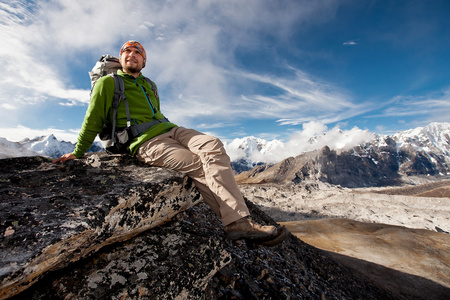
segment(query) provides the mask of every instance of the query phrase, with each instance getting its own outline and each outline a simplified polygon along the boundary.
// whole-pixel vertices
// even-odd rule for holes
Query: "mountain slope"
[[[332,184],[348,187],[357,187],[391,185],[399,183],[402,176],[421,175],[450,175],[450,123],[433,123],[423,128],[419,128],[390,136],[378,136],[370,142],[361,144],[345,151],[333,150],[326,146],[321,149],[288,158],[272,166],[258,166],[249,171],[237,175],[238,183],[266,183],[299,182],[309,180],[318,180]]]
[[[0,158],[24,157],[37,155],[36,154],[36,152],[30,150],[24,147],[18,143],[11,142],[7,140],[4,138],[0,138]]]
[[[17,157],[40,156],[55,158],[59,157],[64,154],[72,152],[75,148],[75,144],[63,141],[58,141],[54,135],[36,137],[32,139],[28,139],[28,138],[18,142],[12,142],[0,137],[0,159]],[[87,152],[96,152],[104,150],[99,142],[94,142],[94,143]]]

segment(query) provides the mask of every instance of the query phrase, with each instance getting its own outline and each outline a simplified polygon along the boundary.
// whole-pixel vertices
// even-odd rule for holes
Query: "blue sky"
[[[251,135],[269,140],[276,139],[286,140],[303,133],[318,134],[338,128],[349,132],[355,128],[385,135],[425,125],[431,122],[448,122],[450,118],[450,1],[443,0],[375,1],[348,0],[284,1],[274,0],[218,1],[194,0],[164,1],[160,0],[138,1],[118,0],[110,1],[72,0],[29,1],[0,0],[0,79],[0,136],[14,141],[52,133],[60,139],[75,141],[89,101],[90,82],[88,72],[103,53],[118,55],[119,48],[126,40],[139,40],[147,50],[148,61],[143,73],[157,83],[161,99],[163,113],[175,123],[218,136],[226,141]]]

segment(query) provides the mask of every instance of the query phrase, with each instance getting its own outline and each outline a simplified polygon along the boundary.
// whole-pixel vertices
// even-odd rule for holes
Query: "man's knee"
[[[212,151],[216,152],[216,151],[225,153],[225,150],[224,145],[221,140],[213,136],[205,135],[204,139],[204,143],[202,147],[204,151],[205,150],[208,151]]]
[[[205,147],[203,151],[203,155],[202,155],[204,162],[208,164],[214,162],[214,164],[228,166],[230,165],[230,158],[227,154],[224,145],[220,140],[220,139],[214,137],[210,137],[210,138],[205,145]]]

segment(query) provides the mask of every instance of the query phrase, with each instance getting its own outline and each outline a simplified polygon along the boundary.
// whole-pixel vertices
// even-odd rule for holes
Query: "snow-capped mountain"
[[[58,141],[54,135],[45,136],[37,137],[33,139],[25,139],[17,143],[24,148],[37,153],[53,158],[59,157],[63,154],[73,152],[75,145],[69,142],[63,141]]]
[[[249,137],[237,138],[229,143],[225,144],[225,147],[229,156],[232,161],[232,167],[237,173],[250,169],[259,164],[266,163],[270,155],[283,147],[283,143],[278,140],[267,141],[263,139],[252,136]],[[280,160],[279,155],[275,160],[275,162]]]
[[[450,175],[450,123],[432,123],[424,127],[421,127],[394,134],[390,136],[379,135],[369,143],[365,143],[353,148],[353,154],[370,158],[377,164],[379,163],[375,156],[385,160],[389,157],[389,161],[397,166],[400,173],[406,175],[420,174],[423,175]]]
[[[450,123],[432,123],[427,126],[413,129],[391,135],[380,135],[355,128],[351,130],[345,131],[338,129],[333,129],[325,133],[314,136],[304,136],[300,135],[294,136],[288,142],[284,143],[278,140],[268,141],[254,137],[249,137],[236,139],[224,146],[230,156],[233,163],[233,167],[240,171],[251,168],[259,164],[267,164],[271,165],[289,157],[295,157],[302,154],[320,149],[326,146],[338,152],[346,151],[357,147],[362,148],[356,152],[361,152],[360,155],[364,155],[363,152],[383,151],[387,146],[392,146],[396,149],[390,149],[390,151],[399,152],[404,151],[425,153],[429,156],[450,156]]]
[[[237,178],[240,183],[299,182],[311,179],[349,187],[379,186],[399,183],[404,176],[418,175],[431,176],[450,176],[450,123],[433,123],[427,126],[397,133],[393,135],[374,135],[374,139],[349,148],[332,148],[327,146],[292,157],[287,158],[273,165],[258,166],[247,172],[239,174]]]
[[[5,158],[28,156],[34,156],[38,155],[52,158],[56,158],[66,153],[72,152],[75,148],[75,144],[64,141],[58,141],[54,135],[47,136],[43,136],[29,139],[28,138],[18,142],[12,142],[0,137],[0,159]],[[95,142],[87,152],[95,152],[104,150],[99,142]]]
[[[417,151],[422,151],[429,154],[433,153],[437,155],[450,156],[450,123],[432,123],[427,126],[400,132],[390,136],[396,143],[398,149],[410,149]],[[386,141],[389,137],[385,137]]]
[[[330,162],[326,163],[325,159],[345,161],[339,161],[341,171],[351,168],[358,169],[361,174],[376,173],[382,177],[400,173],[406,175],[420,174],[429,175],[450,175],[450,123],[432,123],[427,126],[413,129],[391,135],[379,135],[355,128],[345,131],[338,129],[332,129],[325,133],[310,137],[301,133],[284,143],[279,140],[267,141],[253,136],[236,139],[224,145],[232,161],[232,167],[238,173],[249,170],[258,165],[264,165],[265,170],[272,165],[302,156],[302,162],[308,157],[314,157],[314,153],[321,153],[321,163],[314,166],[317,170],[322,163],[332,166]],[[59,141],[52,135],[30,139],[26,139],[19,142],[12,142],[0,137],[0,158],[40,155],[55,158],[65,153],[72,152],[76,145],[69,142]],[[100,143],[96,142],[89,151],[103,151]],[[330,171],[323,169],[312,171],[323,174]],[[306,175],[308,168],[303,166]],[[363,162],[365,167],[358,165]],[[337,174],[340,170],[333,170]],[[298,172],[298,176],[303,176]]]
[[[11,142],[4,138],[0,138],[0,158],[10,158],[14,157],[31,156],[35,156],[36,152],[30,150],[23,147],[23,146],[16,142]]]

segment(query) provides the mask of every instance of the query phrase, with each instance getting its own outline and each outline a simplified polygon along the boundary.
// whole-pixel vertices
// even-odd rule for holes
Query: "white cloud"
[[[3,103],[5,104],[1,104],[0,106],[2,109],[9,110],[15,110],[16,108],[15,106],[9,103]]]
[[[346,150],[363,142],[367,142],[373,138],[373,133],[355,127],[350,130],[342,130],[337,126],[329,130],[326,125],[318,122],[311,122],[303,124],[303,130],[293,134],[285,145],[284,157],[295,156],[305,152],[320,149],[325,146],[329,146],[331,149],[338,150]]]
[[[353,46],[358,44],[359,43],[353,40],[349,41],[347,41],[343,43],[343,45],[348,46]]]
[[[255,0],[241,1],[155,1],[151,2],[119,0],[78,1],[66,0],[30,1],[21,0],[0,5],[0,40],[4,41],[0,47],[0,78],[0,103],[5,109],[0,111],[0,118],[17,125],[21,122],[24,111],[30,110],[30,103],[35,105],[46,104],[70,106],[85,105],[89,102],[89,89],[87,72],[99,56],[104,53],[117,54],[119,46],[126,40],[132,38],[142,42],[148,53],[148,63],[143,73],[157,82],[164,101],[164,111],[170,119],[186,126],[197,124],[200,117],[204,123],[211,120],[216,124],[228,124],[240,118],[268,118],[279,119],[281,125],[298,124],[318,118],[322,121],[345,119],[347,114],[358,114],[362,108],[354,105],[346,93],[328,84],[312,78],[300,70],[287,67],[294,75],[286,77],[278,77],[273,74],[259,75],[234,69],[235,52],[238,47],[258,48],[260,43],[257,38],[261,33],[282,40],[288,38],[292,32],[332,17],[339,4],[332,1],[315,1],[312,5],[309,1],[267,2]],[[279,90],[278,96],[242,90],[244,84],[269,86]],[[81,80],[77,76],[86,76],[82,87],[74,82]],[[73,72],[73,69],[84,69],[83,75]],[[241,89],[234,86],[237,80],[241,81]],[[179,99],[180,91],[184,96]]]
[[[35,104],[53,99],[64,99],[77,102],[85,103],[89,101],[89,90],[69,88],[62,78],[66,77],[64,73],[66,66],[63,61],[71,57],[61,55],[61,45],[65,45],[64,41],[54,41],[56,31],[50,31],[46,29],[42,16],[47,12],[51,14],[53,10],[42,11],[43,7],[39,7],[31,2],[21,1],[15,1],[8,5],[3,3],[0,11],[3,18],[0,24],[0,38],[3,42],[0,48],[0,62],[3,66],[0,70],[0,91],[0,101],[3,107],[17,107],[16,117],[19,121],[30,102]],[[1,111],[0,117],[14,120],[14,113],[12,116],[9,112]],[[44,7],[49,3],[44,2]],[[66,32],[66,37],[71,35]],[[70,36],[65,39],[70,40]]]
[[[69,130],[61,130],[53,128],[39,129],[35,129],[26,127],[21,125],[19,125],[12,127],[0,127],[0,137],[6,138],[7,140],[15,142],[23,140],[27,138],[31,139],[32,138],[43,136],[47,136],[53,134],[58,140],[63,141],[67,141],[75,143],[77,140],[79,129]]]

